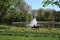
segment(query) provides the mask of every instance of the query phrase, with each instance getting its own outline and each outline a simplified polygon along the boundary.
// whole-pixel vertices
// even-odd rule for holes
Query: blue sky
[[[28,3],[32,8],[33,9],[37,9],[42,8],[47,9],[48,8],[58,10],[56,11],[60,10],[60,8],[59,8],[56,6],[51,6],[51,5],[44,7],[42,5],[43,0],[25,0],[27,4]]]

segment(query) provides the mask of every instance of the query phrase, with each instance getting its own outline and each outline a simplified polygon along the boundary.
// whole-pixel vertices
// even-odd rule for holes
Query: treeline
[[[58,11],[47,9],[39,9],[35,11],[31,10],[31,6],[30,6],[23,0],[14,0],[16,1],[12,0],[0,0],[0,24],[4,23],[11,24],[13,22],[29,22],[33,19],[34,15],[33,17],[34,13],[32,16],[32,12],[35,13],[37,12],[37,17],[36,15],[37,21],[60,21],[60,11]]]
[[[37,19],[39,21],[60,21],[60,11],[52,10],[54,9],[38,9],[37,14],[38,12]]]

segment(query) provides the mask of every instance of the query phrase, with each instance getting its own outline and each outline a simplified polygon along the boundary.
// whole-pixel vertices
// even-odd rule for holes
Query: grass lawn
[[[0,40],[59,40],[60,38],[56,38],[48,37],[27,37],[21,36],[23,37],[19,36],[5,36],[7,35],[3,36],[5,35],[0,35]]]
[[[0,40],[60,40],[60,28],[39,28],[39,30],[35,30],[28,27],[19,27],[7,25],[0,25]]]

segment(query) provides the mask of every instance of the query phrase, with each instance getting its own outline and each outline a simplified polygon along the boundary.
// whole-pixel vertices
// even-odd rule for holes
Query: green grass
[[[0,25],[0,40],[59,40],[60,38],[60,28],[41,28],[38,30],[31,29],[28,27],[20,27],[8,25]]]
[[[48,37],[26,37],[22,36],[24,37],[18,36],[8,36],[0,35],[0,40],[59,40],[60,38],[56,38]]]

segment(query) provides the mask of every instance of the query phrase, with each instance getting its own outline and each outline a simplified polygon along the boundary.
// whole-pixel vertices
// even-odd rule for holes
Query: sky
[[[28,3],[32,8],[33,9],[37,9],[41,8],[48,9],[53,9],[59,11],[60,9],[59,7],[55,6],[49,5],[45,7],[42,6],[42,4],[43,0],[25,0],[27,4]]]

